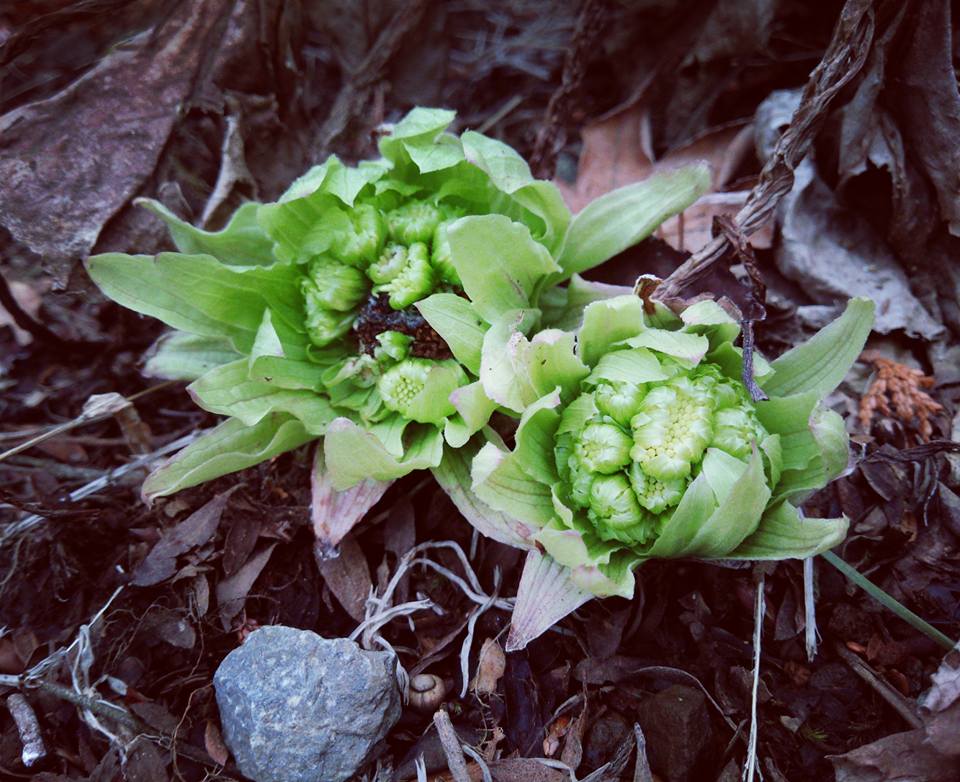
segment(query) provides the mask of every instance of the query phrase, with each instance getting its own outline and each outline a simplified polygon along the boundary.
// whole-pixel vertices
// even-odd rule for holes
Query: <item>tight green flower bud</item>
[[[420,242],[411,245],[408,249],[406,262],[399,274],[388,283],[382,286],[381,290],[389,294],[389,305],[396,310],[404,309],[430,294],[434,287],[436,280],[433,269],[429,263],[426,245]]]
[[[589,471],[602,474],[612,474],[629,464],[631,447],[634,443],[629,436],[615,424],[595,422],[587,425],[580,434],[575,446],[575,453],[581,464]]]
[[[385,407],[412,420],[424,423],[439,423],[455,409],[449,402],[449,392],[468,381],[465,374],[454,361],[438,361],[422,358],[406,358],[383,373],[378,380],[377,387]],[[417,398],[426,390],[426,397]],[[437,375],[432,375],[433,370],[437,370]]]
[[[711,445],[741,459],[749,457],[751,450],[751,442],[755,439],[763,439],[758,434],[758,423],[745,411],[735,406],[717,411],[714,419],[715,431]]]
[[[320,258],[311,263],[309,267],[309,277],[303,281],[302,288],[304,296],[314,298],[319,305],[325,308],[340,311],[352,310],[368,296],[369,283],[361,270],[326,258]]]
[[[390,236],[394,241],[407,245],[417,242],[429,242],[442,218],[440,210],[434,205],[420,201],[411,201],[385,214]]]
[[[399,275],[407,262],[407,246],[389,242],[383,250],[378,260],[369,266],[367,270],[367,276],[376,284],[381,285],[389,282]]]
[[[349,229],[337,233],[332,244],[330,251],[339,260],[352,266],[365,267],[378,256],[386,237],[386,229],[383,218],[375,207],[365,204],[358,204],[346,214],[350,224]]]
[[[712,397],[707,389],[685,377],[679,377],[649,391],[641,405],[640,412],[631,419],[634,444],[630,457],[649,475],[664,481],[687,477],[691,473],[693,464],[699,461],[713,436],[712,418],[714,405]]]
[[[574,454],[568,458],[567,465],[569,472],[569,487],[570,499],[581,508],[589,508],[590,498],[590,490],[596,475],[585,468]]]
[[[604,526],[616,529],[625,529],[633,526],[644,519],[644,512],[639,504],[627,478],[621,472],[613,475],[600,475],[595,477],[590,490],[590,505],[588,511],[588,516],[593,524],[599,528]]]
[[[308,296],[306,300],[306,316],[305,325],[308,336],[312,343],[318,347],[324,347],[348,332],[353,323],[354,313],[343,313],[324,308]]]
[[[634,492],[640,505],[654,514],[659,514],[670,508],[679,504],[686,486],[686,481],[681,479],[662,481],[647,475],[637,462],[631,462],[628,471],[628,476]]]
[[[645,388],[632,383],[620,382],[605,382],[597,386],[594,396],[596,405],[601,414],[608,416],[622,426],[629,427],[631,418],[638,412],[645,393]]]
[[[453,223],[454,219],[443,221],[438,225],[433,236],[431,262],[443,282],[456,287],[463,287],[458,273],[453,263],[447,231],[448,226]]]
[[[409,347],[413,340],[412,336],[396,331],[387,331],[379,333],[376,338],[379,344],[374,349],[374,357],[379,361],[389,360],[400,361],[406,358],[409,352]]]

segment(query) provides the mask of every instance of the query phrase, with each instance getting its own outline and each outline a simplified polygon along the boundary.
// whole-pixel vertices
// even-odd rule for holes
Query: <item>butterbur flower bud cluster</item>
[[[541,325],[540,297],[550,297],[556,316],[563,317],[566,281],[649,235],[663,220],[689,205],[709,185],[705,167],[695,164],[607,194],[573,219],[555,184],[535,179],[524,160],[505,143],[469,130],[457,136],[446,131],[456,115],[449,110],[415,108],[378,140],[380,157],[347,167],[335,155],[301,175],[274,203],[242,205],[222,231],[210,232],[188,225],[155,201],[143,204],[166,222],[179,251],[154,257],[107,254],[88,259],[87,270],[106,295],[175,329],[155,346],[147,369],[159,377],[193,380],[189,392],[200,407],[228,418],[151,475],[144,486],[145,497],[162,496],[262,461],[314,439],[323,438],[323,469],[339,490],[372,479],[388,481],[418,469],[438,467],[447,449],[464,446],[498,409],[519,413],[516,403],[491,391],[482,379],[481,353],[489,332],[499,336],[520,313],[528,333]],[[610,231],[610,219],[624,227]]]
[[[461,284],[451,261],[449,243],[446,236],[446,227],[464,214],[464,210],[432,203],[424,199],[413,198],[389,209],[370,204],[355,204],[342,230],[336,233],[326,254],[316,256],[307,263],[301,287],[307,314],[307,333],[314,346],[322,348],[343,337],[354,323],[338,313],[351,312],[355,319],[359,306],[372,295],[384,294],[393,310],[404,310],[437,291],[461,292]]]
[[[743,462],[750,457],[752,443],[766,442],[769,434],[756,417],[743,383],[723,377],[715,367],[704,367],[687,374],[679,364],[664,361],[677,374],[666,380],[643,384],[601,381],[593,391],[582,395],[570,409],[595,411],[586,419],[578,415],[577,430],[564,430],[557,438],[555,455],[558,473],[567,489],[570,506],[584,511],[601,541],[614,540],[629,544],[645,544],[656,538],[691,482],[698,476],[706,450],[714,447]]]
[[[812,491],[822,487],[846,468],[848,441],[842,418],[821,402],[840,382],[862,348],[873,322],[873,303],[865,299],[851,300],[844,315],[805,343],[771,363],[754,353],[754,378],[769,398],[755,401],[744,386],[742,350],[735,345],[739,324],[714,301],[698,302],[677,315],[659,304],[650,312],[639,298],[625,294],[588,303],[573,338],[550,334],[551,354],[519,350],[522,340],[513,338],[514,352],[528,359],[513,375],[545,378],[542,395],[525,406],[510,450],[495,437],[478,444],[471,463],[471,490],[498,515],[484,525],[500,538],[532,550],[517,599],[521,625],[541,631],[589,595],[631,597],[634,587],[633,570],[651,558],[779,559],[811,556],[843,540],[847,519],[803,519],[797,504]],[[556,598],[554,614],[549,593],[557,593],[558,583],[571,585]]]

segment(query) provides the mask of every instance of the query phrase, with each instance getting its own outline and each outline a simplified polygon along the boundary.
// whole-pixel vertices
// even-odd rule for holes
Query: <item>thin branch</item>
[[[781,198],[792,190],[795,169],[806,155],[826,117],[830,104],[839,91],[860,72],[870,51],[875,27],[874,3],[870,0],[847,0],[835,29],[832,40],[821,61],[811,74],[790,125],[778,141],[746,203],[734,218],[737,231],[745,237],[751,236],[770,218]],[[723,260],[731,246],[729,236],[722,234],[715,237],[666,278],[653,296],[668,305],[680,302],[683,290],[706,275],[713,265]]]

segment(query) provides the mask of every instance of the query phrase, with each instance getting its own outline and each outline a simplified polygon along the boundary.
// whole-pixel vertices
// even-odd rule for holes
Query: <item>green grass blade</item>
[[[870,581],[842,559],[829,551],[821,554],[824,559],[846,576],[849,580],[869,594],[873,598],[899,617],[924,634],[948,650],[952,650],[956,646],[955,642],[907,608],[879,587]]]

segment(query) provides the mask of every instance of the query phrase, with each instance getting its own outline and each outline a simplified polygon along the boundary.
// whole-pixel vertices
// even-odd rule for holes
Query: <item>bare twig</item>
[[[873,689],[914,729],[922,728],[923,724],[912,707],[896,690],[880,679],[866,663],[842,644],[838,642],[835,646],[835,651],[861,679]]]
[[[454,729],[448,713],[442,708],[435,713],[433,720],[447,761],[448,768],[453,776],[455,782],[471,782],[467,769],[460,741]]]
[[[860,71],[869,53],[875,29],[874,3],[870,0],[847,0],[835,29],[833,38],[821,61],[811,74],[790,125],[778,141],[746,203],[733,220],[738,232],[748,238],[770,218],[780,200],[793,186],[795,169],[806,155],[826,116],[830,104],[839,91]],[[680,304],[682,291],[708,273],[712,266],[722,260],[731,246],[729,236],[721,234],[710,241],[673,272],[659,287],[653,296],[666,304]]]
[[[136,458],[124,465],[118,467],[99,478],[72,492],[68,496],[69,502],[74,502],[97,493],[126,475],[139,469],[147,466],[172,452],[177,451],[189,444],[199,436],[201,432],[193,432],[163,446],[152,453]],[[45,517],[33,514],[5,526],[0,534],[0,547],[16,537],[26,532],[45,521]]]

